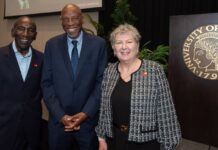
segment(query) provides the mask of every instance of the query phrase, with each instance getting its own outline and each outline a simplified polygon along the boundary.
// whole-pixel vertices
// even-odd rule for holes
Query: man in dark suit
[[[70,150],[75,149],[76,144],[80,150],[92,150],[97,149],[98,144],[98,140],[94,129],[98,119],[98,114],[100,102],[101,84],[103,73],[107,62],[106,53],[107,53],[106,42],[102,38],[89,34],[82,30],[83,18],[80,8],[73,4],[68,4],[61,10],[61,17],[63,29],[66,33],[57,36],[48,40],[46,44],[42,80],[42,85],[45,102],[49,111],[49,144],[50,150]]]
[[[39,150],[40,142],[41,101],[42,95],[40,90],[41,70],[42,63],[43,57],[42,53],[38,51],[31,47],[32,41],[36,39],[37,32],[36,31],[36,24],[28,17],[24,16],[19,18],[15,23],[11,31],[11,34],[14,38],[13,42],[8,45],[4,47],[0,48],[0,149],[5,150]]]

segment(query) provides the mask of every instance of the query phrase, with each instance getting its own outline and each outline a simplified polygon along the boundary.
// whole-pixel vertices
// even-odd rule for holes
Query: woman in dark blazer
[[[99,138],[99,150],[131,150],[135,149],[140,150],[174,150],[181,139],[180,127],[177,118],[168,82],[164,72],[160,65],[155,62],[148,60],[140,60],[138,57],[140,35],[136,28],[128,24],[124,24],[116,28],[111,34],[110,38],[113,50],[115,55],[119,61],[113,64],[109,65],[105,71],[102,86],[102,93],[100,113],[98,125],[96,131]]]

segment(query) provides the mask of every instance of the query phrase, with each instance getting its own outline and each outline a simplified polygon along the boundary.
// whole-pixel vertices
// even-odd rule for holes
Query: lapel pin
[[[148,72],[146,71],[142,71],[141,74],[141,76],[145,77],[148,76]]]
[[[38,64],[33,64],[33,67],[36,68],[38,67]]]

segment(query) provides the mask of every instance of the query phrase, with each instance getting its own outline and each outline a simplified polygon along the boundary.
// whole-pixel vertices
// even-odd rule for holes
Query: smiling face
[[[36,31],[36,26],[34,22],[32,22],[30,18],[26,17],[23,17],[19,19],[15,22],[13,29],[12,27],[11,34],[13,38],[14,36],[16,46],[19,52],[23,53],[27,53],[31,45],[32,41],[36,39],[37,32]]]
[[[72,4],[67,4],[69,5],[66,5],[63,9],[61,13],[62,26],[64,30],[69,36],[73,38],[77,38],[79,35],[82,27],[83,21],[83,19],[81,11],[77,6]]]
[[[130,33],[132,32],[126,32],[122,33],[119,33],[115,35],[114,43],[113,43],[112,47],[114,51],[114,53],[120,61],[131,61],[137,58],[138,57],[139,47],[139,43],[134,39],[133,34]]]

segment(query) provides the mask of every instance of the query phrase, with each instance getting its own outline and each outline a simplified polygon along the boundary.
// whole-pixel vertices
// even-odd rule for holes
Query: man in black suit
[[[32,41],[36,39],[37,32],[36,31],[36,24],[28,17],[25,16],[18,18],[11,30],[11,34],[14,39],[10,44],[4,47],[0,48],[0,149],[5,150],[39,150],[40,143],[41,109],[41,100],[42,96],[40,88],[41,72],[42,63],[43,57],[42,53],[38,51],[31,47]]]
[[[97,36],[91,35],[82,30],[83,18],[80,8],[73,4],[68,4],[61,10],[61,16],[62,26],[65,32],[65,33],[52,38],[46,43],[42,80],[42,85],[45,102],[49,111],[49,144],[50,150],[70,150],[75,149],[74,142],[78,145],[80,150],[93,150],[98,148],[98,140],[95,131],[95,127],[97,123],[100,101],[102,76],[107,62],[107,49],[105,40]]]

